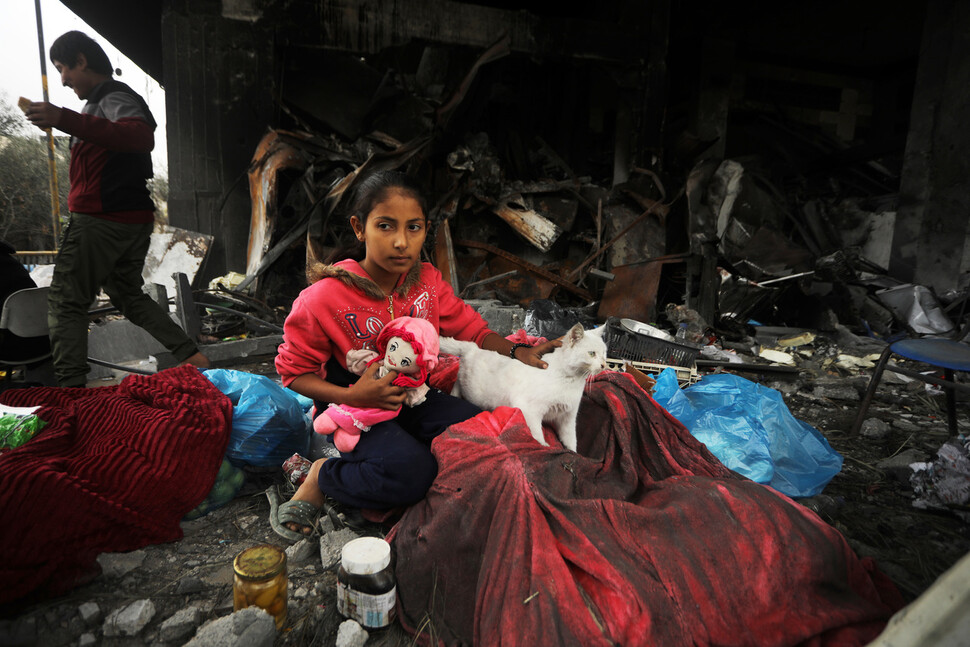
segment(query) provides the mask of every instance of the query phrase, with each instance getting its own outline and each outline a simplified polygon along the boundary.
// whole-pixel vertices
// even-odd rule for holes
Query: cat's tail
[[[441,353],[452,355],[461,356],[466,352],[471,349],[477,348],[477,345],[472,342],[467,341],[463,341],[448,337],[441,337],[439,341],[439,348]]]

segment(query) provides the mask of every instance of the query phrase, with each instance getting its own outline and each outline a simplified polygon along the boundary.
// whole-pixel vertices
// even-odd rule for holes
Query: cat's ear
[[[564,346],[571,346],[576,344],[584,336],[584,330],[582,324],[578,323],[567,331],[567,333],[562,337]]]
[[[604,324],[593,329],[585,331],[587,335],[588,334],[603,338],[606,329],[606,325]]]

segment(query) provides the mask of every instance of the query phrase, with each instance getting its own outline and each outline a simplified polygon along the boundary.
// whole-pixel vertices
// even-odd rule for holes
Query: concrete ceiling
[[[687,4],[674,0],[672,4],[671,55],[691,41],[704,37],[718,36],[735,42],[753,57],[766,57],[844,70],[889,67],[918,56],[922,25],[926,10],[926,1],[874,0],[818,0],[808,3],[780,3],[775,0],[738,3],[725,3],[719,0],[696,0]],[[163,0],[60,0],[63,4],[83,19],[157,81],[162,82],[162,55],[161,22]],[[537,15],[564,14],[562,3],[524,2],[504,2],[500,0],[480,0],[470,3],[532,12]],[[588,4],[581,11],[614,14],[623,3],[618,0],[593,9]]]
[[[162,84],[162,47],[161,30],[162,0],[139,0],[135,3],[128,0],[60,0],[64,5],[90,25],[104,38],[121,51],[151,77]]]

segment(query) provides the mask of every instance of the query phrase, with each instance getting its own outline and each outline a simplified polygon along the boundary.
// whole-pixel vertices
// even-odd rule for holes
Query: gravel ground
[[[883,463],[888,459],[930,460],[948,438],[942,395],[930,395],[921,385],[887,384],[870,410],[870,417],[886,424],[870,423],[866,436],[850,437],[847,432],[855,417],[867,378],[825,366],[821,358],[834,355],[833,347],[817,343],[811,358],[798,357],[802,371],[796,375],[741,374],[781,391],[793,415],[819,429],[845,460],[843,470],[829,483],[822,495],[806,503],[842,532],[857,553],[874,557],[882,570],[893,579],[908,600],[916,599],[937,577],[970,550],[970,532],[965,509],[924,510],[913,507],[914,494],[906,467],[894,468]],[[181,645],[191,638],[198,626],[232,612],[232,558],[243,549],[261,543],[288,545],[274,534],[268,522],[269,504],[264,492],[272,476],[252,477],[234,501],[196,520],[182,523],[185,536],[180,542],[151,546],[130,554],[102,555],[103,575],[65,597],[38,604],[0,622],[0,645]],[[275,645],[334,645],[340,618],[335,609],[336,565],[324,564],[316,540],[292,549],[289,564],[289,618],[277,636]],[[105,620],[111,613],[142,600],[150,600],[154,613],[134,636],[105,636]],[[372,633],[367,645],[411,645],[414,641],[398,625]],[[232,368],[270,375],[274,374],[269,358]],[[329,535],[340,543],[357,534],[347,529]],[[970,423],[962,412],[961,431],[970,436]],[[189,620],[179,623],[172,619],[180,610]]]

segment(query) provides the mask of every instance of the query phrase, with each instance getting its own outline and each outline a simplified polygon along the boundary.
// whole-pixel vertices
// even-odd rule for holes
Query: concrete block
[[[475,309],[486,321],[491,329],[504,337],[509,335],[523,328],[525,320],[525,310],[518,306],[505,305],[497,300],[467,300],[466,303]]]
[[[113,611],[107,618],[103,626],[103,632],[106,637],[117,636],[135,636],[152,620],[156,612],[154,604],[149,599],[143,599],[134,602],[123,608]]]

